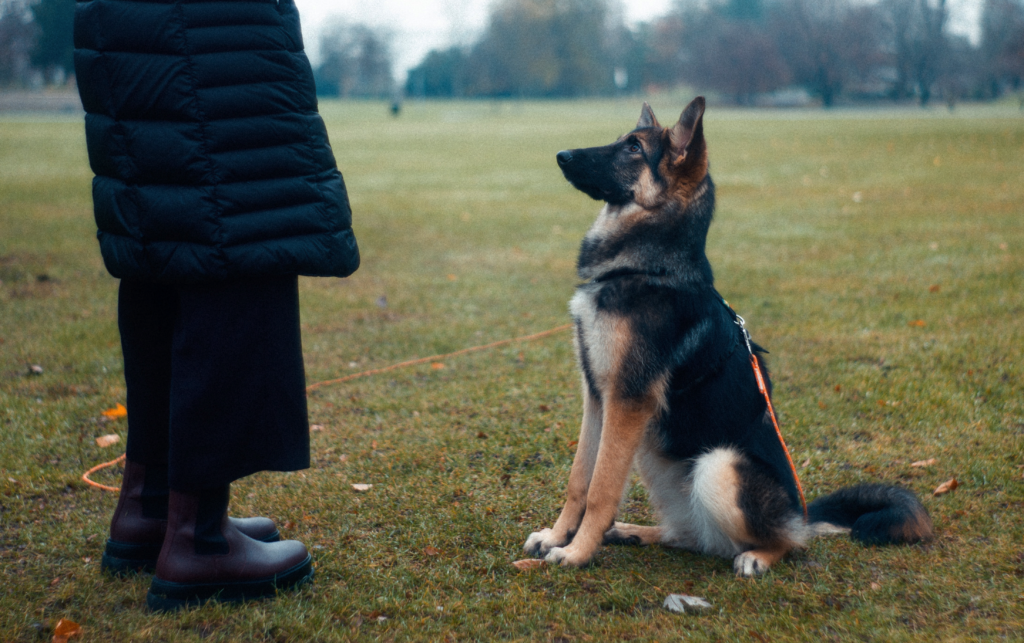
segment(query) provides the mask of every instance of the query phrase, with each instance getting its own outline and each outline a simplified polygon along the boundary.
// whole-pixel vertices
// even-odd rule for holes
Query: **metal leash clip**
[[[745,326],[745,321],[743,317],[733,312],[735,319],[735,323],[740,327],[749,353],[752,355],[754,354],[751,343],[751,337]]]

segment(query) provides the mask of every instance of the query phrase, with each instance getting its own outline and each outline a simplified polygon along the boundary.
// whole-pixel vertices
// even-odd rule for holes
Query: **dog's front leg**
[[[587,506],[587,495],[598,454],[602,431],[602,408],[601,401],[591,393],[585,380],[583,386],[584,395],[583,416],[580,435],[569,478],[566,502],[553,528],[543,530],[530,534],[524,546],[524,551],[531,555],[545,556],[552,548],[566,545],[580,526]]]
[[[545,558],[546,562],[578,567],[589,563],[602,543],[605,532],[612,526],[632,464],[635,453],[656,410],[657,404],[653,398],[639,400],[607,399],[604,404],[603,425],[599,448],[590,486],[587,492],[585,512],[578,531],[569,546],[552,548]]]

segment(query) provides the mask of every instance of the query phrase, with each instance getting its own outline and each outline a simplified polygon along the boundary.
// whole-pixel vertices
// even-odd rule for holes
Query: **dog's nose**
[[[568,150],[564,150],[557,153],[556,158],[559,165],[563,166],[571,162],[573,158],[572,152]]]

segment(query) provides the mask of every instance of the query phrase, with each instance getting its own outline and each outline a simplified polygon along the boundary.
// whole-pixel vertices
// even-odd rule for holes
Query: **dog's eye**
[[[630,146],[629,151],[632,153],[638,153],[642,151],[642,150],[641,146],[637,143],[635,142]]]

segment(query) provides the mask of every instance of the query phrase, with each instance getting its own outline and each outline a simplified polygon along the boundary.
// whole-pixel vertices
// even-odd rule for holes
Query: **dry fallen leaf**
[[[45,371],[41,365],[34,364],[29,366],[29,373],[35,375],[40,375]]]
[[[511,564],[521,571],[533,570],[541,567],[545,564],[543,559],[524,559],[515,561]]]
[[[924,460],[916,461],[910,464],[910,467],[916,467],[914,468],[923,467],[927,467],[935,464],[939,461],[935,458],[931,458]]]
[[[324,426],[320,424],[314,424],[310,426],[310,431],[313,432],[321,432],[324,430]]]
[[[923,320],[917,319],[919,320],[913,320],[909,322],[908,321],[908,326],[915,327],[925,327],[927,323]]]
[[[68,619],[60,619],[55,627],[52,643],[66,643],[70,639],[82,635],[82,627],[77,623]]]
[[[98,447],[105,448],[114,445],[120,441],[120,437],[115,434],[108,434],[96,438],[95,441]]]
[[[876,582],[871,582],[870,585],[870,589],[875,590],[877,590],[881,588],[880,584]]]
[[[436,556],[440,554],[440,551],[432,546],[428,546],[424,549],[424,553],[428,556]]]
[[[932,293],[936,293],[940,291],[942,287],[938,284],[934,284],[929,287],[929,292]]]
[[[811,465],[811,459],[809,458],[802,463],[801,468],[805,468]]]
[[[952,478],[938,486],[933,493],[933,496],[943,495],[954,490],[959,486],[959,482],[956,478]]]
[[[373,485],[371,484],[359,483],[351,484],[351,488],[358,492],[365,492],[371,489]]]
[[[431,368],[435,370],[440,370],[445,368],[445,364],[439,362],[435,362],[431,364]]]
[[[282,524],[282,528],[287,529],[291,529],[295,527],[295,523],[291,521],[286,521]]]
[[[105,410],[102,413],[103,416],[112,419],[122,418],[127,416],[127,412],[126,408],[123,404],[119,403],[114,408]]]

